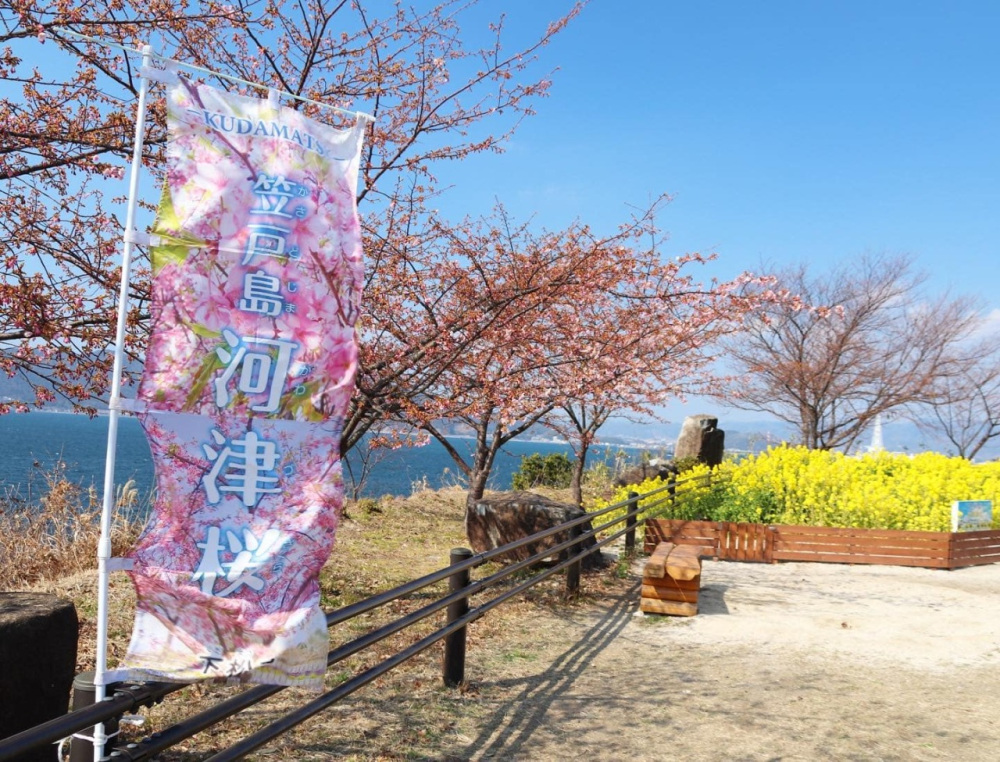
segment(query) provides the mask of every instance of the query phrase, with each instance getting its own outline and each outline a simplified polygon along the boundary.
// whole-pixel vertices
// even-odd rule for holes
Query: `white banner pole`
[[[137,106],[136,124],[125,226],[115,349],[109,404],[109,422],[100,537],[98,548],[98,595],[96,660],[94,682],[96,703],[101,702],[106,696],[105,675],[107,668],[107,648],[109,571],[108,564],[111,557],[111,522],[115,504],[115,463],[120,405],[120,394],[126,332],[131,258],[135,232],[135,217],[142,160],[142,152],[148,88],[148,79],[142,74]],[[94,726],[93,747],[95,762],[104,757],[104,747],[107,741],[103,722]],[[152,57],[151,46],[143,47],[143,67],[148,69]]]

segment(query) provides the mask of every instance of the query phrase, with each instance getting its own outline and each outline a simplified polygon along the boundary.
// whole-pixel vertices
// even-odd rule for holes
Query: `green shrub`
[[[535,453],[527,456],[522,456],[519,470],[513,474],[512,485],[514,490],[526,490],[538,487],[564,488],[569,487],[572,481],[573,463],[564,453],[553,453],[544,456]]]
[[[380,501],[375,499],[366,497],[357,500],[356,505],[357,509],[364,515],[368,516],[382,512],[380,505]]]
[[[688,457],[677,459],[674,464],[679,475],[684,475],[686,472],[697,469],[701,464],[697,457],[693,456],[688,456]]]

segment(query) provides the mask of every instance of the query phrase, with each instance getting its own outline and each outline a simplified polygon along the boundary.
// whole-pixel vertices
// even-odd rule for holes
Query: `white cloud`
[[[974,331],[972,338],[981,339],[1000,333],[1000,308],[994,308],[983,316],[980,323]]]

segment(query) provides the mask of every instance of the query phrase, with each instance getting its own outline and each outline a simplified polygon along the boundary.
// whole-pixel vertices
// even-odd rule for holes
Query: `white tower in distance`
[[[871,444],[868,446],[868,452],[875,453],[884,451],[881,414],[877,414],[875,418]]]

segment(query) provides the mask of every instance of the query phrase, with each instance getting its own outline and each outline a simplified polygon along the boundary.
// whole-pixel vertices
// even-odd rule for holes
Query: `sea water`
[[[86,489],[93,486],[99,495],[103,491],[109,419],[105,416],[88,417],[80,414],[44,412],[0,415],[0,442],[4,443],[0,461],[0,496],[33,502],[46,492],[46,476],[51,475],[60,463],[64,464],[66,477]],[[362,491],[361,496],[408,495],[423,486],[434,489],[462,483],[457,466],[442,445],[433,440],[425,445],[382,452]],[[120,485],[132,480],[141,497],[149,495],[153,485],[153,467],[149,448],[138,419],[123,415],[119,420],[115,465],[115,484]],[[522,455],[563,453],[572,458],[571,448],[565,443],[529,441],[515,441],[508,444],[497,457],[489,484],[489,489],[511,489],[512,475],[519,469]],[[621,448],[597,446],[588,453],[588,465],[615,458]],[[471,454],[474,443],[467,439],[456,439],[451,442],[463,455]],[[357,460],[349,453],[348,460],[358,469]],[[345,476],[349,490],[351,480]]]

